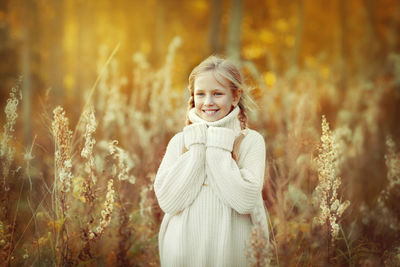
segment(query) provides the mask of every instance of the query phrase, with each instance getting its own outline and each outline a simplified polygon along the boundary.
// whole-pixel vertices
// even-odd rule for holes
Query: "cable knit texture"
[[[160,207],[165,213],[159,232],[159,247],[161,266],[233,266],[247,266],[246,252],[252,227],[256,221],[260,221],[267,238],[269,238],[266,215],[261,192],[263,187],[265,166],[265,145],[263,137],[255,131],[249,129],[239,148],[239,154],[237,164],[232,158],[232,151],[235,138],[241,134],[240,123],[238,117],[241,108],[237,107],[225,117],[215,122],[208,122],[199,117],[192,108],[189,113],[189,119],[193,123],[187,126],[170,140],[155,179],[154,188]],[[182,153],[184,146],[188,149],[186,153]]]

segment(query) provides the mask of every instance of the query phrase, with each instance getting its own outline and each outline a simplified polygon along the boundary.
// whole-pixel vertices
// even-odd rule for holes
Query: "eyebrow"
[[[223,89],[217,88],[213,89],[210,90],[212,91],[223,91]],[[200,91],[204,91],[207,89],[199,89],[195,90],[195,92]]]

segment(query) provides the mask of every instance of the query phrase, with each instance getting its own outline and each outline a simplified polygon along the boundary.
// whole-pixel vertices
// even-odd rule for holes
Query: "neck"
[[[195,112],[195,108],[192,108],[189,112],[188,116],[190,121],[193,123],[205,123],[209,126],[216,127],[222,127],[229,128],[239,133],[241,132],[240,122],[238,118],[238,114],[240,113],[240,107],[236,106],[233,110],[224,117],[219,120],[211,122],[207,121],[203,119]]]

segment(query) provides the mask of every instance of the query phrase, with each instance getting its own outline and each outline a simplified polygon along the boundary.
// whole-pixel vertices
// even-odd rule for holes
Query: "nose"
[[[206,95],[205,102],[203,103],[207,106],[212,106],[213,104],[213,99],[212,95]]]

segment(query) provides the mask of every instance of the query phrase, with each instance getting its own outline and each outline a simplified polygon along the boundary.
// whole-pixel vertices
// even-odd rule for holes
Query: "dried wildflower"
[[[146,212],[151,214],[152,205],[147,205],[147,208],[146,205],[148,201],[148,197],[147,199],[148,192],[152,190],[152,185],[147,186],[143,187],[143,188],[140,193],[140,199],[141,199],[139,204],[140,210],[140,214],[143,218],[144,217]]]
[[[338,176],[339,172],[338,163],[338,146],[334,137],[329,128],[329,125],[324,115],[322,118],[322,134],[321,139],[322,143],[319,149],[319,155],[317,160],[318,168],[318,175],[319,183],[315,190],[320,203],[320,213],[316,220],[321,225],[327,224],[330,230],[331,238],[333,242],[338,237],[339,229],[338,221],[341,216],[350,203],[348,200],[342,203],[339,200],[337,191],[341,183],[340,177]]]
[[[106,101],[103,120],[103,128],[105,133],[109,133],[111,128],[110,127],[115,123],[119,126],[124,130],[125,120],[125,104],[127,101],[127,97],[120,91],[122,79],[118,75],[118,63],[115,59],[111,61],[110,67],[109,88],[107,92],[107,96]]]
[[[88,160],[85,164],[85,170],[88,174],[89,175],[89,179],[93,181],[94,185],[95,184],[97,180],[93,172],[95,168],[93,153],[93,147],[96,142],[97,141],[93,138],[93,134],[94,134],[96,130],[97,124],[94,113],[93,107],[91,107],[83,112],[83,119],[84,125],[86,125],[84,134],[85,142],[84,148],[82,150],[81,154],[82,158],[84,158]]]
[[[118,86],[111,86],[109,95],[108,96],[105,109],[105,114],[103,118],[103,123],[104,127],[103,128],[106,132],[110,130],[110,126],[114,124],[112,123],[117,123],[117,125],[122,126],[123,126],[125,122],[124,109],[123,103],[125,103],[126,99],[120,92]]]
[[[4,261],[5,263],[5,259],[7,259],[9,251],[9,250],[12,246],[11,237],[11,225],[7,224],[7,223],[0,220],[0,261]]]
[[[112,174],[118,177],[119,180],[127,180],[132,184],[136,183],[136,179],[134,175],[129,175],[129,173],[133,168],[135,165],[136,158],[132,158],[126,151],[117,146],[118,142],[117,140],[113,140],[113,141],[109,143],[109,151],[113,158],[117,161],[117,165],[113,166]]]
[[[60,187],[62,192],[67,192],[70,190],[71,184],[72,175],[71,171],[72,167],[71,152],[72,132],[68,127],[69,123],[67,118],[65,116],[65,112],[62,107],[59,106],[53,110],[54,117],[52,127],[53,137],[54,135],[56,149],[55,154],[55,158],[56,172],[58,172],[56,175],[56,179],[58,178],[61,183]]]
[[[269,241],[265,235],[263,228],[260,222],[256,222],[253,226],[249,241],[248,240],[246,255],[249,261],[249,266],[268,266],[270,263],[272,255],[271,250],[271,246],[269,246]]]
[[[177,36],[175,36],[169,45],[168,49],[168,53],[167,55],[164,75],[164,81],[163,94],[166,94],[166,91],[170,88],[171,84],[171,80],[172,74],[171,76],[172,71],[173,63],[177,48],[181,47],[182,41],[181,37]]]
[[[113,181],[111,178],[108,183],[106,197],[106,199],[104,203],[104,208],[101,212],[101,218],[99,226],[93,231],[89,231],[89,239],[99,238],[103,233],[106,227],[110,224],[112,211],[113,211],[114,200],[115,196],[115,192],[113,186]]]
[[[15,86],[17,87],[13,87],[10,93],[10,97],[7,101],[6,108],[5,106],[6,119],[6,123],[4,126],[4,131],[13,132],[14,132],[14,126],[16,122],[16,120],[18,116],[17,112],[17,108],[19,101],[17,98],[17,94],[21,95],[20,96],[20,100],[22,99],[20,89],[19,91],[19,86]]]
[[[386,145],[387,151],[385,155],[385,161],[387,168],[388,172],[387,173],[387,178],[389,182],[388,187],[387,185],[386,191],[388,192],[397,185],[400,185],[400,153],[396,153],[396,145],[390,135],[386,139]]]
[[[133,55],[132,60],[140,69],[149,69],[150,66],[146,59],[145,55],[144,54],[140,52],[137,52]]]
[[[15,132],[14,127],[18,116],[17,111],[19,100],[17,97],[18,92],[21,100],[22,98],[21,93],[18,85],[12,88],[10,93],[10,97],[7,101],[6,108],[5,106],[6,122],[3,128],[3,133],[1,138],[0,147],[0,157],[2,160],[3,182],[3,186],[8,192],[8,187],[6,184],[6,177],[8,176],[10,167],[13,160],[15,152],[15,148],[9,145],[9,143],[12,137],[12,132]]]
[[[396,195],[396,188],[400,183],[400,153],[396,151],[396,146],[391,136],[386,136],[386,148],[385,161],[387,169],[387,178],[389,183],[387,184],[386,188],[383,189],[378,197],[375,209],[371,211],[365,212],[364,216],[367,219],[363,220],[364,225],[371,221],[375,218],[379,218],[379,223],[383,225],[388,226],[392,230],[397,232],[400,228],[400,223],[398,217],[394,211],[387,205],[389,201],[392,194]]]
[[[86,180],[84,177],[78,176],[73,178],[72,179],[72,196],[76,199],[78,199],[82,201],[82,202],[86,202],[85,193],[85,192],[87,189],[86,184]]]
[[[365,203],[362,203],[360,210],[362,217],[362,222],[365,226],[372,223],[385,226],[397,233],[400,229],[400,222],[397,215],[396,217],[396,212],[392,210],[388,204],[391,200],[390,199],[391,195],[396,196],[396,188],[400,183],[400,153],[396,151],[396,146],[391,136],[386,136],[386,146],[385,161],[387,169],[387,175],[388,183],[386,187],[381,192],[377,199],[376,205],[373,209],[369,209]]]
[[[350,146],[352,138],[352,132],[350,128],[346,126],[344,126],[336,129],[333,133],[334,137],[337,142],[338,162],[339,166],[343,166],[341,165],[346,161],[349,156],[349,155],[354,154],[354,151],[351,151],[351,153],[347,153],[353,148]]]

